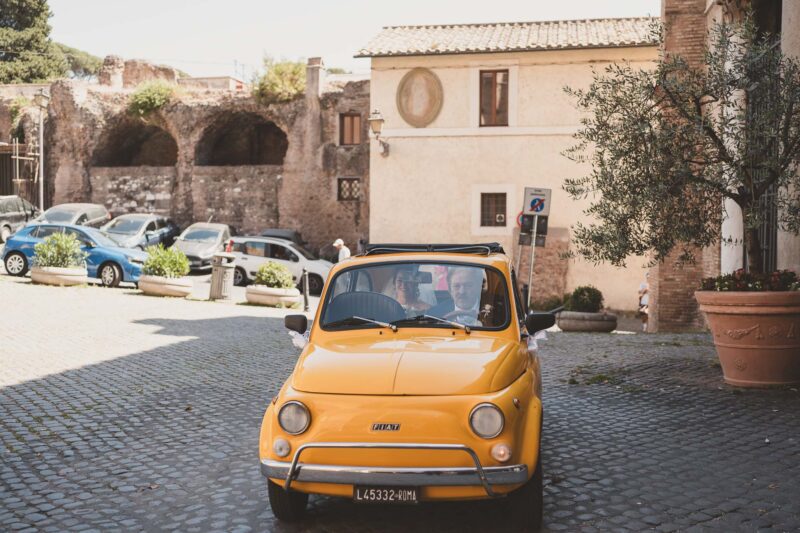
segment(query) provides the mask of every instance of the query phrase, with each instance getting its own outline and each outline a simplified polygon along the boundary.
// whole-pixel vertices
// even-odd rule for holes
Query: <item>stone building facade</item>
[[[634,67],[649,68],[658,57],[658,48],[649,31],[653,18],[389,27],[380,31],[358,54],[371,59],[371,109],[379,111],[384,119],[381,139],[390,145],[388,153],[381,154],[380,143],[372,142],[370,239],[375,242],[501,243],[518,266],[520,282],[528,284],[531,247],[518,245],[517,215],[522,211],[525,186],[552,189],[552,198],[545,246],[536,249],[532,296],[534,302],[560,296],[582,285],[593,285],[602,291],[608,308],[635,311],[639,284],[644,278],[646,258],[631,258],[625,268],[564,257],[571,248],[571,228],[584,218],[588,200],[572,200],[562,188],[564,180],[589,173],[589,162],[577,164],[560,154],[574,144],[581,117],[573,99],[562,88],[586,88],[592,81],[593,72],[615,62],[630,62]]]
[[[140,119],[127,112],[131,92],[142,82],[157,79],[178,84],[177,72],[168,68],[111,57],[105,61],[97,84],[60,79],[49,87],[50,98],[46,128],[46,169],[47,205],[69,202],[92,202],[105,204],[115,215],[128,212],[152,212],[170,215],[181,225],[210,220],[231,225],[239,234],[256,234],[269,226],[299,230],[312,247],[326,252],[335,238],[342,238],[353,248],[368,235],[369,147],[366,134],[369,99],[369,80],[339,82],[334,76],[327,79],[320,58],[308,60],[306,94],[288,103],[262,105],[235,79],[196,83],[181,77],[180,88],[168,104]],[[341,144],[341,115],[358,116],[358,143]],[[346,181],[348,195],[340,195],[341,182]]]

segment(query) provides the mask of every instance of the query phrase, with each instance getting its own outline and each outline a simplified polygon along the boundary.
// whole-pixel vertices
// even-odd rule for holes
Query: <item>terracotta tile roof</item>
[[[386,27],[363,48],[358,51],[356,57],[455,54],[612,47],[641,46],[651,46],[656,44],[649,27],[658,18],[640,17],[584,20],[444,25]]]

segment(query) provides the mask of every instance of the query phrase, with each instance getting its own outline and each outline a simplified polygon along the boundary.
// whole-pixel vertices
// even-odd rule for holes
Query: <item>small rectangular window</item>
[[[480,71],[480,126],[508,126],[508,90],[509,70]]]
[[[340,115],[340,145],[356,145],[361,144],[361,118],[360,114],[344,113]]]
[[[340,201],[356,201],[360,200],[360,178],[338,178],[338,190],[337,199]]]
[[[506,193],[481,193],[481,226],[486,227],[502,227],[506,226]]]

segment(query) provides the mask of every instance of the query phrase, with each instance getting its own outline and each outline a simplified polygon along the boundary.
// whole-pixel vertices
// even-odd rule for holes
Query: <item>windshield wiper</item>
[[[469,326],[456,322],[448,320],[438,317],[431,315],[423,314],[411,318],[407,318],[394,321],[392,324],[397,324],[405,322],[421,322],[425,320],[433,320],[442,323],[464,330],[468,335],[471,331],[471,328]]]
[[[324,325],[327,327],[333,327],[347,325],[354,325],[354,323],[362,323],[364,322],[373,324],[390,329],[395,333],[398,329],[396,325],[385,322],[375,320],[358,316],[352,316],[326,324]]]

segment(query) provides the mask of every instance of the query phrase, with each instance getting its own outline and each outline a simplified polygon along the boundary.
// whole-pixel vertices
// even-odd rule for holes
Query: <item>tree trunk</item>
[[[748,272],[753,273],[762,273],[763,267],[762,252],[758,228],[745,228],[745,248],[748,265]]]

